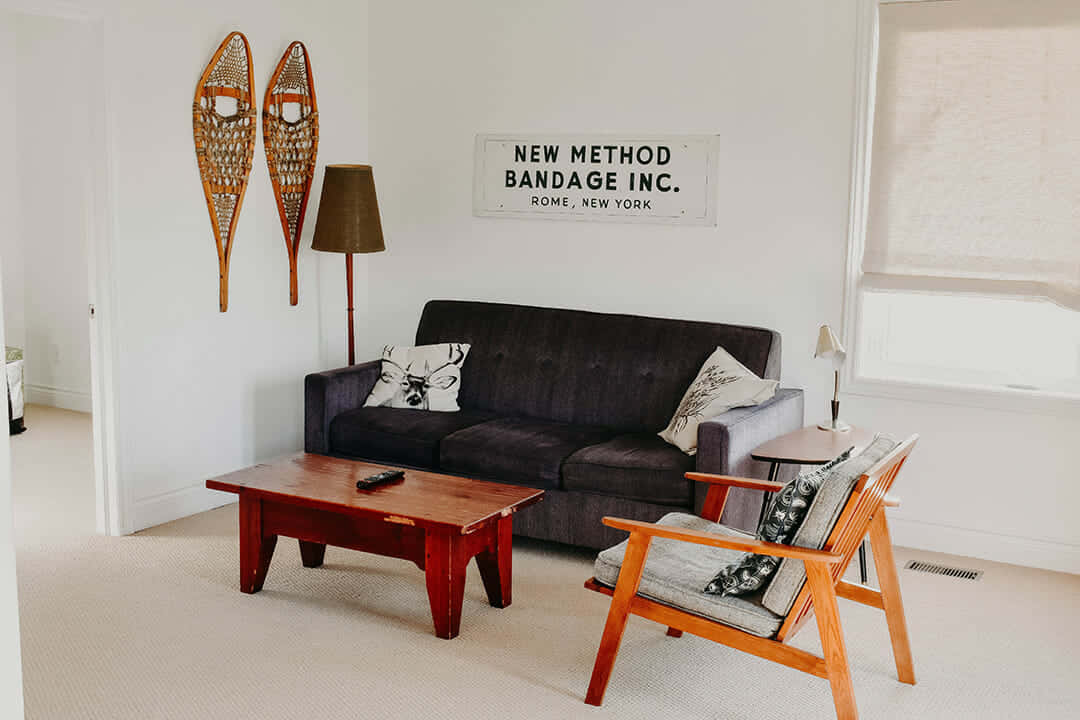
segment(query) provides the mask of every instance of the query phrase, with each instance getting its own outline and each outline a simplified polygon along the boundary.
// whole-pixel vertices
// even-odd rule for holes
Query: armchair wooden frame
[[[585,700],[586,704],[601,705],[629,614],[634,614],[668,626],[667,635],[679,638],[685,631],[830,681],[838,720],[856,720],[857,712],[837,603],[837,596],[885,611],[899,681],[915,685],[912,656],[885,509],[899,503],[886,495],[919,436],[915,435],[901,443],[859,478],[852,494],[822,550],[771,543],[605,516],[603,523],[631,533],[615,589],[591,579],[585,583],[585,588],[613,596]],[[764,638],[637,595],[652,538],[656,537],[802,560],[806,568],[807,580],[774,638]],[[783,483],[689,472],[686,478],[711,484],[701,513],[704,518],[718,523],[731,487],[775,492],[783,487]],[[866,534],[870,539],[881,590],[841,579]],[[803,626],[813,609],[816,617],[824,658],[787,644]]]

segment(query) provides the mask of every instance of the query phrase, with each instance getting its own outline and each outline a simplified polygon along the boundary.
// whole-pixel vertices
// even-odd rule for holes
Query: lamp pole
[[[353,258],[352,253],[345,253],[347,295],[347,316],[348,338],[348,365],[355,365],[354,315],[353,288]]]
[[[838,419],[839,415],[839,399],[838,395],[839,385],[839,369],[834,369],[834,392],[833,399],[831,403],[832,425],[832,430],[837,430]]]

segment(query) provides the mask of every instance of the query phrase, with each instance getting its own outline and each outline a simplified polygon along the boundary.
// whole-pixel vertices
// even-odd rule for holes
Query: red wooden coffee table
[[[261,590],[279,535],[298,538],[304,567],[320,567],[328,544],[412,561],[426,571],[426,585],[437,637],[450,639],[459,634],[467,562],[475,556],[490,604],[501,609],[511,604],[512,549],[511,545],[513,512],[542,500],[543,490],[407,469],[404,479],[365,490],[357,490],[355,481],[389,468],[381,465],[304,453],[207,480],[206,488],[239,494],[240,590],[248,594]]]

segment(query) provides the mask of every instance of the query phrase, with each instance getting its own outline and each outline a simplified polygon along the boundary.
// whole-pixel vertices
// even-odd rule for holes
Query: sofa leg
[[[679,638],[683,636],[683,631],[672,627],[668,627],[666,634],[667,636],[675,638]]]

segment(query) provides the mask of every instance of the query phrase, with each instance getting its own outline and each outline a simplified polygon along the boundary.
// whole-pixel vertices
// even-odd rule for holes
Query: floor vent
[[[934,574],[970,580],[978,580],[983,573],[980,571],[963,568],[957,568],[919,561],[910,561],[905,565],[905,569]]]

